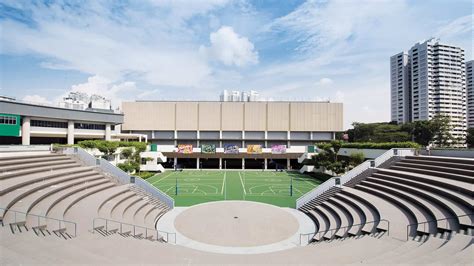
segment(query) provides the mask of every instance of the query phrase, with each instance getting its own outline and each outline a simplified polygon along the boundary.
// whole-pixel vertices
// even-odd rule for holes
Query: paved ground
[[[222,201],[202,204],[190,207],[178,207],[167,213],[158,221],[157,229],[168,232],[176,233],[176,241],[177,245],[214,253],[235,254],[255,254],[279,251],[305,245],[304,239],[300,242],[301,234],[315,231],[315,227],[310,218],[299,211],[291,208],[283,208],[257,202],[239,201]]]
[[[175,199],[175,206],[190,206],[206,202],[226,200],[241,200],[262,202],[282,207],[288,207],[295,208],[295,203],[297,198],[319,185],[321,181],[307,175],[303,175],[297,172],[254,171],[226,171],[186,170],[182,172],[176,172],[171,170],[147,179],[149,183],[163,191]]]

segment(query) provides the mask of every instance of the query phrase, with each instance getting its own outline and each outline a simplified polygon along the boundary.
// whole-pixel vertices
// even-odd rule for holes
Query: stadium
[[[417,149],[391,148],[365,158],[363,162],[345,173],[322,179],[316,175],[312,160],[322,150],[314,143],[334,140],[337,132],[342,132],[342,104],[326,102],[250,102],[237,103],[197,101],[140,101],[123,103],[123,113],[92,109],[80,110],[27,103],[11,99],[0,99],[0,106],[0,156],[1,264],[281,264],[285,265],[344,264],[473,264],[473,209],[474,159],[448,153],[437,156],[421,155]],[[76,145],[79,141],[95,139],[118,141],[137,140],[147,142],[146,149],[140,155],[142,171],[153,171],[154,175],[145,179],[117,168],[120,157],[97,156],[93,151]]]

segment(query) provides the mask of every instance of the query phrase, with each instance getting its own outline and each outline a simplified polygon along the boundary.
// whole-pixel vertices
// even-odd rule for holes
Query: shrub
[[[357,152],[350,154],[349,159],[351,165],[356,166],[364,162],[365,158],[365,157],[364,153],[360,152]]]
[[[386,142],[382,143],[362,142],[355,142],[351,143],[344,143],[341,148],[345,148],[366,149],[383,149],[402,148],[413,148],[418,149],[422,146],[414,142]]]
[[[147,179],[154,176],[156,174],[152,172],[142,172],[137,174],[136,175],[143,179]]]

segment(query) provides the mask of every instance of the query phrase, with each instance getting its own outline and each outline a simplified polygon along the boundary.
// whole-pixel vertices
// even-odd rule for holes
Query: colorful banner
[[[239,147],[237,145],[233,144],[225,144],[224,147],[224,153],[231,154],[238,154],[239,152]]]
[[[271,148],[272,154],[284,154],[286,153],[286,149],[287,149],[286,145],[272,145]]]
[[[212,144],[202,144],[201,147],[201,153],[210,154],[215,154],[216,152],[216,145]]]
[[[179,144],[178,147],[178,153],[189,154],[193,153],[193,148],[192,144]]]
[[[247,145],[247,153],[250,154],[261,154],[262,152],[262,145]]]

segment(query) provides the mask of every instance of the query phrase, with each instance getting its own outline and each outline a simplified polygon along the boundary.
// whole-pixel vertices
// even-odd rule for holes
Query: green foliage
[[[402,131],[401,126],[394,123],[363,123],[355,122],[352,124],[354,128],[347,131],[349,138],[349,142],[399,142],[408,141],[411,139],[409,133]]]
[[[143,179],[147,179],[151,177],[155,176],[155,173],[151,172],[139,172],[141,173],[137,173],[136,176],[138,176]]]
[[[338,161],[337,153],[343,145],[343,141],[333,141],[330,143],[317,143],[316,145],[318,149],[318,154],[313,157],[315,167],[318,168],[322,167],[333,172],[333,173],[338,174],[344,173],[348,165],[346,161]]]
[[[117,167],[124,171],[128,173],[132,173],[138,170],[139,168],[139,164],[137,162],[133,161],[128,161],[124,163],[121,163],[117,164]]]
[[[364,153],[360,152],[356,152],[351,154],[350,153],[349,159],[350,163],[352,166],[356,166],[364,162],[365,158],[365,157]]]
[[[474,146],[474,128],[470,128],[467,130],[467,134],[466,141],[469,148],[473,148]]]
[[[143,142],[107,141],[103,140],[84,140],[86,141],[81,141],[77,144],[82,148],[89,149],[97,148],[100,152],[104,153],[106,157],[114,154],[119,147],[128,147],[121,151],[121,155],[127,159],[126,163],[119,164],[116,166],[124,171],[129,172],[139,172],[140,158],[140,153],[146,151],[147,143]]]
[[[121,152],[121,155],[126,159],[127,159],[131,158],[133,154],[133,150],[130,148],[125,148],[127,149],[123,149]]]
[[[405,142],[394,142],[380,143],[366,142],[362,142],[344,143],[341,148],[346,148],[365,149],[381,149],[402,148],[416,148],[416,149],[420,148],[420,145],[414,142],[410,142],[409,141]]]
[[[442,115],[434,117],[434,118],[430,121],[433,125],[435,131],[435,135],[434,138],[437,144],[442,147],[450,146],[458,141],[451,135],[450,130],[451,132],[452,127],[450,124],[450,118],[447,116],[440,116]]]

